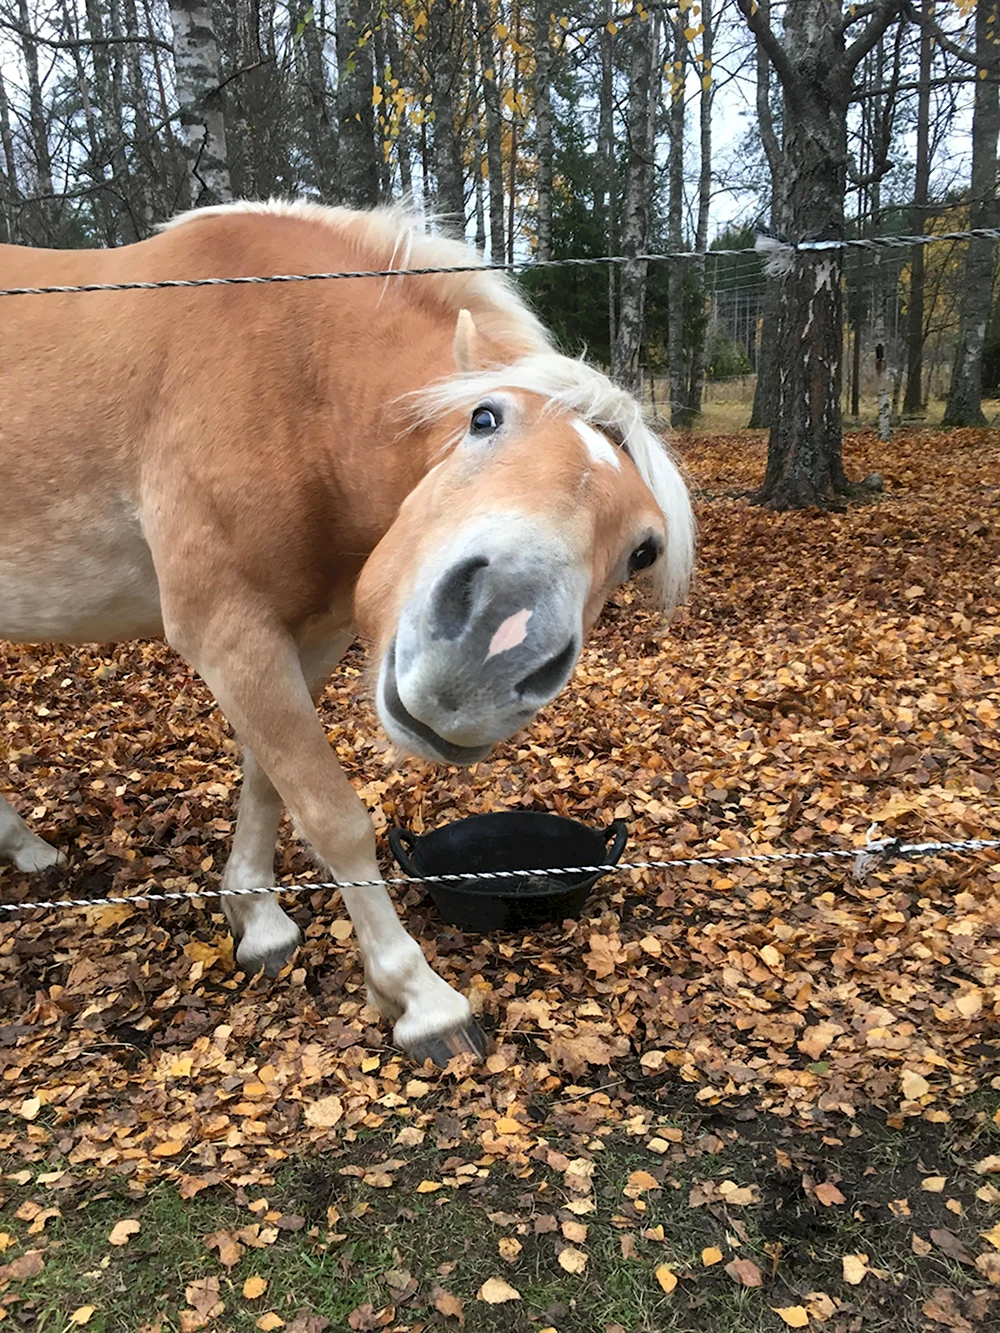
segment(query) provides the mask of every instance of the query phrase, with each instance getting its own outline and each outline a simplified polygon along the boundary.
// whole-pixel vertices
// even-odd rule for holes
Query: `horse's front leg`
[[[281,810],[281,798],[249,748],[244,748],[242,763],[243,774],[236,827],[231,851],[222,880],[222,889],[239,890],[259,888],[274,883],[274,855]],[[236,958],[240,967],[252,974],[263,968],[267,976],[275,976],[302,939],[300,929],[280,907],[275,895],[258,893],[223,898],[223,907],[237,945]],[[324,686],[354,638],[349,631],[325,631],[311,637],[299,646],[300,665],[315,704]]]
[[[421,1062],[428,1057],[440,1064],[461,1051],[483,1055],[486,1043],[466,1001],[431,970],[415,940],[404,930],[379,875],[372,822],[336,759],[319,722],[294,643],[280,628],[260,624],[249,607],[228,605],[193,626],[168,619],[169,638],[206,681],[234,729],[258,761],[320,859],[338,881],[377,881],[373,887],[342,890],[354,924],[371,997],[394,1026],[394,1041]]]

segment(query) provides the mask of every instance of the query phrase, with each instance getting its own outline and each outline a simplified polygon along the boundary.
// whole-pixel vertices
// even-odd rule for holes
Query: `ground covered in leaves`
[[[885,865],[859,884],[845,862],[636,873],[601,883],[579,920],[523,936],[461,934],[446,927],[419,890],[400,894],[400,908],[437,970],[470,995],[495,1043],[485,1068],[418,1072],[393,1051],[368,1009],[349,928],[333,892],[289,899],[307,942],[277,983],[234,974],[224,921],[211,900],[162,909],[120,906],[0,921],[0,1310],[16,1327],[323,1328],[605,1329],[981,1329],[1000,1321],[999,857],[987,855]],[[569,689],[528,731],[470,772],[390,765],[365,697],[362,656],[348,658],[322,703],[332,741],[377,820],[419,830],[484,809],[543,808],[593,823],[628,820],[633,858],[858,846],[870,824],[905,839],[1000,837],[1000,456],[995,433],[920,431],[881,446],[866,434],[848,441],[849,471],[883,474],[883,495],[842,515],[771,515],[746,504],[763,462],[759,436],[694,440],[684,458],[698,497],[702,543],[695,597],[667,631],[630,591],[609,605]],[[202,686],[161,646],[135,643],[110,652],[7,649],[0,661],[0,736],[16,806],[71,856],[71,869],[46,885],[0,867],[3,901],[215,886],[232,832],[238,753]],[[307,879],[310,862],[289,835],[278,852],[281,877]]]

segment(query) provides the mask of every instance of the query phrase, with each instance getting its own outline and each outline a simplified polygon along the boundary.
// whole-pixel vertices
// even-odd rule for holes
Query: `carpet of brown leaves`
[[[541,1099],[562,1129],[585,1140],[612,1125],[649,1137],[661,1103],[685,1084],[704,1107],[741,1100],[802,1123],[826,1127],[873,1105],[899,1124],[912,1117],[946,1121],[951,1103],[989,1076],[986,1055],[999,1010],[1000,861],[983,855],[891,866],[858,886],[845,866],[706,869],[603,881],[579,921],[524,937],[465,937],[444,927],[417,889],[402,896],[400,908],[434,966],[471,997],[497,1042],[485,1066],[439,1082],[392,1051],[368,1009],[350,929],[332,892],[290,900],[307,942],[281,980],[249,983],[233,972],[231,945],[216,903],[162,909],[110,907],[0,921],[0,1148],[17,1162],[175,1177],[186,1196],[217,1182],[264,1184],[279,1161],[376,1128],[401,1130],[399,1157],[431,1121],[428,1093],[451,1135],[526,1178],[539,1151],[529,1109]],[[843,515],[775,515],[749,507],[740,491],[761,474],[761,443],[746,436],[694,442],[686,462],[700,494],[701,556],[694,600],[667,632],[629,591],[610,604],[571,686],[531,729],[472,771],[391,768],[364,692],[361,655],[349,657],[322,704],[331,739],[378,822],[421,828],[490,808],[540,807],[601,825],[618,816],[630,822],[634,857],[858,845],[872,821],[882,833],[944,839],[999,835],[1000,453],[988,432],[913,433],[885,447],[855,436],[847,459],[854,475],[882,471],[886,494]],[[201,684],[163,647],[143,642],[110,651],[0,649],[0,735],[18,808],[71,855],[71,870],[48,885],[0,868],[0,892],[8,900],[215,885],[229,847],[238,774],[236,748]],[[570,1192],[587,1199],[592,1164],[585,1155],[560,1161]],[[303,850],[286,837],[277,857],[282,877],[312,874]]]

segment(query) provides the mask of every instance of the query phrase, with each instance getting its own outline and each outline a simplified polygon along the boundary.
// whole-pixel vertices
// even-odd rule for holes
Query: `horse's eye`
[[[474,410],[471,417],[470,432],[474,435],[482,436],[495,432],[502,423],[502,419],[498,411],[492,408],[481,405]]]
[[[630,573],[635,573],[651,566],[659,556],[659,548],[653,540],[647,540],[637,547],[632,553],[629,559],[629,567]]]

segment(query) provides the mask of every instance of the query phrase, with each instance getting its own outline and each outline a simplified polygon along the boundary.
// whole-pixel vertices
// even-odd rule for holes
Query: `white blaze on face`
[[[621,462],[617,451],[610,441],[600,432],[587,422],[581,419],[575,419],[573,425],[586,446],[591,459],[596,463],[602,463],[621,470]]]
[[[528,622],[533,615],[533,611],[529,609],[522,609],[504,620],[494,634],[491,640],[486,660],[520,645],[526,639]]]

